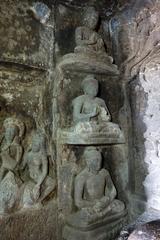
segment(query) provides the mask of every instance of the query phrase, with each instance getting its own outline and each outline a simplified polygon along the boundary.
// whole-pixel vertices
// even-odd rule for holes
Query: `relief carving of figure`
[[[83,122],[89,122],[91,121],[100,123],[104,121],[110,122],[111,120],[111,116],[107,107],[103,99],[97,97],[99,87],[98,82],[93,75],[89,75],[82,81],[82,86],[84,94],[74,99],[72,103],[73,105],[73,119],[74,123]]]
[[[84,94],[74,99],[72,105],[73,103],[73,120],[75,127],[74,131],[82,133],[97,133],[98,135],[107,133],[108,136],[119,136],[121,133],[119,126],[116,124],[111,122],[111,116],[109,111],[103,99],[97,97],[99,85],[97,80],[93,75],[89,75],[82,81],[82,86]]]
[[[75,38],[76,46],[74,51],[75,53],[84,54],[89,54],[103,56],[104,58],[104,56],[108,57],[109,60],[110,58],[110,62],[112,62],[112,58],[108,56],[107,56],[103,40],[99,33],[96,32],[96,30],[98,23],[99,19],[99,15],[98,11],[96,11],[94,7],[88,7],[85,12],[84,17],[84,26],[77,27],[76,31],[75,32]]]
[[[46,147],[46,141],[44,135],[40,133],[37,133],[33,136],[32,141],[31,148],[29,149],[25,155],[22,165],[22,169],[28,168],[29,176],[29,180],[25,185],[24,193],[22,203],[24,208],[25,207],[29,207],[37,203],[39,204],[48,196],[53,192],[56,186],[56,182],[55,178],[50,177],[49,174],[49,164],[47,156]]]
[[[7,118],[4,122],[3,126],[5,131],[4,130],[4,135],[3,135],[0,147],[0,158],[1,162],[0,173],[0,213],[3,214],[7,214],[12,212],[18,209],[19,208],[20,194],[20,188],[22,184],[22,182],[19,176],[19,168],[23,153],[23,149],[21,145],[21,141],[24,133],[25,127],[22,121],[19,120],[15,118]]]
[[[77,208],[77,212],[73,213],[68,217],[66,225],[63,232],[64,239],[75,239],[81,236],[81,239],[109,239],[108,235],[108,229],[112,228],[112,224],[114,225],[120,223],[126,213],[124,203],[121,201],[116,199],[117,192],[110,175],[108,171],[102,167],[102,157],[100,152],[94,147],[88,147],[85,151],[83,156],[86,163],[86,167],[76,176],[74,184],[74,198],[75,204]],[[98,235],[103,235],[103,238],[99,238]]]
[[[23,149],[21,145],[21,139],[24,133],[25,128],[23,123],[19,120],[14,118],[7,118],[4,122],[4,124],[3,125],[5,130],[4,135],[2,139],[0,153],[0,157],[2,162],[0,170],[0,180],[1,182],[5,175],[9,170],[15,173],[15,171],[19,169],[17,169],[21,161],[23,152]]]
[[[94,7],[87,7],[85,10],[84,15],[83,22],[82,26],[78,26],[75,31],[75,41],[76,45],[74,49],[74,53],[70,53],[63,56],[62,61],[60,61],[59,66],[60,67],[65,70],[92,73],[97,73],[115,76],[119,75],[118,67],[114,64],[113,63],[113,58],[107,54],[104,41],[101,36],[97,31],[99,20],[99,14]]]
[[[74,144],[74,142],[81,144],[81,143],[88,144],[94,144],[114,143],[114,141],[124,143],[124,137],[122,132],[117,124],[111,122],[111,116],[109,111],[103,99],[97,97],[99,86],[97,79],[93,75],[89,75],[82,81],[82,86],[84,94],[80,96],[75,98],[72,103],[73,107],[73,126],[66,130],[62,131],[62,137],[69,139],[69,144]],[[80,143],[80,138],[84,141]]]
[[[121,212],[125,209],[123,202],[115,199],[117,194],[115,187],[112,181],[109,173],[106,169],[102,168],[102,157],[100,152],[93,147],[89,147],[91,148],[85,150],[84,156],[86,163],[86,168],[76,177],[75,182],[74,194],[75,204],[79,210],[77,217],[89,224],[103,218],[108,215],[116,214]]]

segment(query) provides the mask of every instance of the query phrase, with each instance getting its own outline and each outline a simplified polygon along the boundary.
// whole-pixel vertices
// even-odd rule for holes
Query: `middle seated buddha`
[[[93,75],[89,75],[82,81],[82,86],[84,94],[80,96],[75,98],[72,103],[73,107],[73,126],[67,129],[62,131],[63,133],[61,134],[62,138],[66,138],[72,145],[72,141],[75,145],[78,140],[81,145],[81,139],[83,139],[85,144],[92,144],[118,143],[120,140],[120,144],[124,142],[124,137],[122,132],[117,124],[111,122],[111,116],[107,107],[103,99],[97,97],[99,86],[97,79]]]

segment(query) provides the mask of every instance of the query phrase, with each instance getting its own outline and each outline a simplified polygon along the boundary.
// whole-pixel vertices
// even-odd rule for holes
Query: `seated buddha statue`
[[[73,107],[73,125],[75,125],[71,128],[74,132],[82,134],[94,134],[98,136],[103,135],[103,137],[106,133],[106,136],[111,137],[117,137],[122,134],[118,124],[112,123],[111,120],[111,116],[109,111],[103,99],[97,97],[99,86],[97,79],[92,75],[88,75],[82,82],[82,86],[84,94],[80,96],[75,98],[72,103]]]
[[[86,162],[86,166],[84,170],[78,174],[75,179],[74,190],[74,196],[75,204],[78,210],[77,212],[71,215],[68,221],[70,225],[75,226],[76,224],[80,226],[86,227],[94,223],[101,221],[105,218],[108,218],[116,215],[120,216],[122,212],[123,212],[125,208],[124,203],[116,199],[116,194],[117,194],[116,190],[109,173],[106,169],[102,168],[102,157],[100,152],[94,147],[88,147],[85,151],[83,156]]]
[[[45,139],[43,135],[39,133],[37,133],[33,136],[31,148],[28,150],[24,157],[24,160],[22,164],[21,168],[24,169],[28,167],[29,176],[29,180],[25,185],[22,203],[24,208],[30,207],[33,205],[41,205],[41,202],[49,195],[54,191],[56,184],[56,183],[55,179],[54,179],[48,175],[48,162],[45,143]]]
[[[67,71],[74,71],[92,73],[104,74],[112,76],[119,76],[119,71],[117,65],[113,64],[113,59],[106,51],[105,43],[101,35],[97,32],[99,20],[99,14],[94,7],[87,7],[84,12],[83,23],[78,26],[75,31],[75,44],[74,53],[69,53],[64,55],[58,65],[59,68],[56,69],[60,70],[61,69]]]
[[[106,52],[104,42],[102,38],[99,33],[96,32],[96,29],[98,24],[99,18],[99,14],[95,9],[94,7],[87,7],[84,16],[84,26],[77,27],[76,31],[75,32],[75,38],[76,46],[74,52],[80,54],[91,55],[102,56],[103,58],[105,55],[112,64],[112,58],[107,55]]]

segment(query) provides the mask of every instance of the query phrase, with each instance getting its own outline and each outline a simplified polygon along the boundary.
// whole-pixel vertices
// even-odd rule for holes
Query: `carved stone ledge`
[[[123,134],[124,133],[120,132],[119,136],[115,136],[105,133],[93,133],[79,134],[74,132],[70,132],[66,130],[63,130],[59,129],[58,132],[57,136],[60,143],[64,144],[73,145],[95,145],[114,144],[123,144],[125,143],[125,139]]]
[[[110,76],[117,76],[120,74],[116,65],[112,64],[112,59],[111,57],[106,55],[107,56],[103,57],[95,55],[88,55],[71,53],[64,56],[63,56],[62,60],[59,64],[58,67],[59,67],[63,70],[70,71],[83,72],[95,74],[104,74]]]
[[[127,211],[125,211],[117,215],[113,216],[109,217],[109,216],[104,219],[99,225],[95,226],[95,224],[89,228],[84,228],[80,226],[76,228],[74,225],[74,227],[69,224],[68,222],[64,229],[63,234],[63,238],[66,240],[82,239],[85,240],[103,240],[107,239],[108,240],[115,239],[115,238],[120,231],[122,227],[126,224],[127,220]]]

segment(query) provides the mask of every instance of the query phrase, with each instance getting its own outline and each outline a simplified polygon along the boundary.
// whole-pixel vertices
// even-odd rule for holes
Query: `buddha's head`
[[[99,14],[95,9],[94,7],[90,7],[86,8],[86,10],[84,16],[84,25],[89,28],[93,30],[97,27],[98,22],[99,18]]]
[[[82,83],[82,87],[85,94],[93,98],[94,97],[96,97],[98,93],[98,88],[99,88],[97,79],[92,75],[88,75],[83,81]]]
[[[102,167],[102,156],[100,152],[101,151],[99,151],[94,147],[88,147],[84,152],[84,158],[86,162],[88,170],[94,173],[96,173],[100,171]]]

